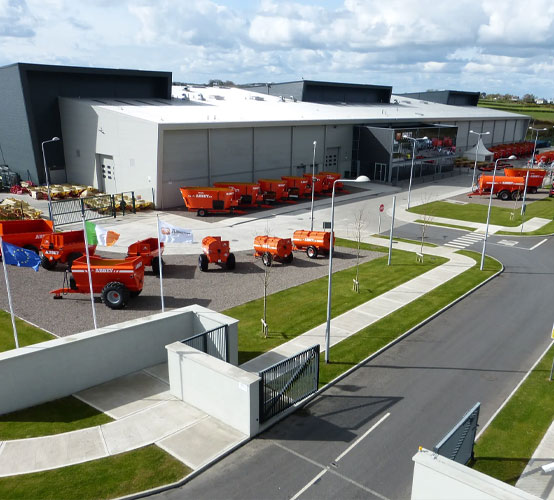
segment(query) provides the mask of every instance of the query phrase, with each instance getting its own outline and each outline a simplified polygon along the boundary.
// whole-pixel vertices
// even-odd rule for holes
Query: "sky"
[[[292,1],[256,0],[0,0],[0,65],[23,62],[98,67],[171,71],[175,82],[207,83],[214,78],[235,83],[280,82],[303,79],[393,86],[393,93],[446,89],[522,95],[527,93],[554,100],[554,0],[455,0],[450,2],[421,0],[302,0]]]

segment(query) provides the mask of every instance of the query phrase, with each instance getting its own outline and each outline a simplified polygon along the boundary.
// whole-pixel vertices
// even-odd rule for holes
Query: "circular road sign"
[[[379,209],[380,212],[383,212],[384,210],[384,204],[380,204]]]

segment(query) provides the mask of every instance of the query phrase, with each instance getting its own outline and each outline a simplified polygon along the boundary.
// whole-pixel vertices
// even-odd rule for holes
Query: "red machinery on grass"
[[[53,232],[53,223],[42,219],[30,220],[8,220],[0,221],[0,237],[7,243],[33,251],[38,254],[43,237]],[[0,249],[0,257],[1,255],[1,247]]]
[[[127,252],[127,258],[141,257],[144,266],[151,266],[155,275],[159,276],[160,272],[159,254],[163,254],[164,250],[164,243],[160,242],[158,251],[158,238],[148,238],[136,242],[130,245]],[[164,262],[162,258],[162,266]]]
[[[235,258],[234,254],[230,252],[229,241],[222,241],[220,236],[209,236],[202,239],[202,249],[203,253],[199,255],[198,266],[201,271],[206,271],[209,263],[214,263],[224,265],[226,269],[231,270],[235,268]]]
[[[141,257],[121,259],[106,259],[95,256],[90,258],[90,268],[93,293],[100,293],[103,302],[111,309],[123,309],[131,297],[139,296],[143,288],[144,278],[144,265]],[[71,273],[66,273],[64,277],[64,287],[51,291],[55,299],[62,299],[63,295],[76,293],[89,294],[90,290],[86,257],[81,257],[73,262]],[[65,287],[69,275],[69,287]]]
[[[189,211],[196,211],[198,216],[204,217],[209,213],[232,213],[238,205],[238,201],[235,198],[235,192],[232,188],[216,187],[181,187],[180,191],[186,206]]]
[[[42,255],[42,259],[41,263],[42,267],[48,270],[54,269],[59,262],[66,263],[70,269],[73,262],[77,259],[85,254],[85,242],[83,230],[75,230],[56,233],[48,234],[43,237],[41,241],[40,248]],[[89,245],[89,255],[95,255],[96,245]]]
[[[542,187],[543,180],[548,171],[543,169],[533,168],[522,168],[506,167],[504,171],[505,176],[514,177],[524,177],[524,182],[527,177],[527,193],[536,193],[538,189]]]
[[[215,182],[214,187],[232,188],[235,192],[234,199],[237,199],[239,205],[246,206],[254,206],[263,201],[260,184],[248,182]]]
[[[255,257],[261,257],[262,261],[265,266],[271,266],[273,260],[285,263],[291,263],[293,259],[292,246],[292,242],[290,238],[281,238],[266,236],[256,236],[254,240],[254,253]]]
[[[326,255],[330,252],[331,232],[319,231],[298,230],[293,233],[292,244],[293,242],[293,250],[305,251],[309,258],[316,258],[320,253]]]
[[[288,198],[299,198],[311,194],[310,180],[304,177],[296,176],[282,176],[281,179],[286,182],[286,187],[288,194]]]
[[[281,179],[259,179],[258,182],[261,188],[263,194],[263,198],[265,202],[277,202],[284,201],[288,196],[287,189],[287,182]]]

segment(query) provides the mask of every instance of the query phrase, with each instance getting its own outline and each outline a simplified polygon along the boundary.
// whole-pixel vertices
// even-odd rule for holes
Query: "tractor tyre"
[[[497,196],[500,199],[503,201],[508,201],[511,197],[510,192],[506,190],[502,190],[504,191],[499,192]]]
[[[205,217],[207,214],[208,213],[206,209],[198,209],[197,214],[197,216],[201,217]]]
[[[129,291],[122,283],[118,282],[111,282],[106,285],[102,291],[102,299],[105,304],[112,309],[120,309],[124,308],[128,300],[129,296]]]
[[[522,195],[520,191],[513,191],[511,194],[511,196],[512,200],[517,201],[515,200],[520,200],[522,197]]]
[[[47,256],[43,256],[41,260],[41,266],[45,269],[49,270],[53,270],[56,266],[57,265],[57,261],[55,260],[50,261]]]
[[[227,259],[226,264],[226,268],[227,270],[231,270],[235,269],[236,262],[235,257],[233,253],[230,253]]]
[[[39,253],[39,251],[37,247],[33,245],[28,244],[23,247],[25,249],[32,251],[38,255]]]
[[[292,263],[293,259],[293,254],[292,252],[283,259],[284,263],[288,264]]]
[[[262,262],[264,266],[269,267],[271,266],[273,259],[272,255],[268,252],[264,252],[262,255]]]
[[[317,248],[313,246],[309,246],[306,251],[307,255],[310,259],[314,259],[318,256],[318,252]]]
[[[203,272],[207,271],[209,262],[207,256],[204,254],[200,254],[198,260],[198,268]]]
[[[160,264],[159,259],[160,258],[157,257],[153,258],[151,263],[153,272],[155,276],[159,277],[160,275]],[[165,264],[165,263],[162,257],[161,262],[163,267]]]
[[[67,263],[68,269],[71,269],[74,261],[82,256],[82,254],[78,252],[74,252],[69,255],[67,259]]]

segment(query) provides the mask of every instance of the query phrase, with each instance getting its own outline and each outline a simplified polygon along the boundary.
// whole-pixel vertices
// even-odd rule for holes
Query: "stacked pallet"
[[[0,219],[5,220],[37,219],[42,218],[42,211],[36,208],[31,206],[26,202],[13,198],[5,198],[0,204]]]

